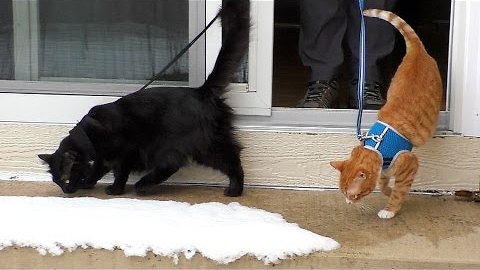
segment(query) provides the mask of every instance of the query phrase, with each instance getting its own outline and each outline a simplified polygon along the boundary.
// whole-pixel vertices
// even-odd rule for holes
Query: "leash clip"
[[[380,143],[383,139],[384,138],[380,135],[368,135],[365,133],[361,135],[360,135],[358,139],[364,144],[367,139],[371,139],[377,143]]]

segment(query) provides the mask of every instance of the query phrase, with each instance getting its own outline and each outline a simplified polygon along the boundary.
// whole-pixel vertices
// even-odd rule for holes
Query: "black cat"
[[[244,175],[240,159],[241,146],[232,133],[232,111],[221,96],[225,91],[248,48],[250,21],[250,2],[246,0],[226,0],[220,12],[225,38],[214,68],[205,83],[200,88],[166,87],[155,87],[135,92],[110,103],[93,107],[61,142],[58,149],[52,154],[42,154],[37,156],[49,165],[53,180],[66,193],[72,193],[81,188],[91,188],[107,173],[112,169],[114,174],[114,182],[106,188],[106,193],[112,195],[122,194],[131,171],[146,171],[148,173],[135,184],[136,193],[145,194],[153,186],[165,181],[191,159],[200,164],[219,170],[228,176],[230,181],[224,193],[228,196],[238,196],[242,194]]]

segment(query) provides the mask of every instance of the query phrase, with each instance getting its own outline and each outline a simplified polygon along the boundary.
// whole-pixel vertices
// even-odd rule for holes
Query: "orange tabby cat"
[[[442,84],[440,74],[436,62],[426,51],[421,41],[415,32],[406,22],[396,15],[387,11],[372,9],[364,12],[365,16],[377,17],[389,22],[397,28],[403,35],[406,43],[406,53],[392,80],[388,91],[386,103],[378,114],[378,119],[381,124],[400,135],[396,137],[408,139],[413,146],[417,147],[423,144],[432,137],[435,130],[440,109],[442,96]],[[357,201],[372,192],[376,186],[377,179],[379,179],[379,187],[384,194],[389,197],[387,205],[382,210],[378,212],[378,216],[385,219],[394,217],[401,207],[402,201],[410,189],[419,165],[418,160],[414,153],[410,152],[411,148],[397,153],[389,167],[382,170],[383,156],[375,147],[361,145],[354,148],[349,159],[342,161],[334,161],[329,164],[341,172],[339,186],[349,203]],[[376,146],[381,145],[383,139],[379,139],[380,135],[370,136]],[[390,177],[395,177],[395,182],[393,189],[388,185]],[[371,135],[372,128],[367,135]]]

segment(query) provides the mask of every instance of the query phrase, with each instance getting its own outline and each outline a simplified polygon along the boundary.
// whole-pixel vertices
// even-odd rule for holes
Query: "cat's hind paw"
[[[235,188],[229,187],[225,188],[224,193],[225,196],[232,197],[236,197],[241,196],[243,191],[243,187],[242,186],[238,187],[238,186]]]
[[[394,212],[383,209],[378,212],[378,217],[382,219],[389,219],[394,217],[395,215],[395,213]]]

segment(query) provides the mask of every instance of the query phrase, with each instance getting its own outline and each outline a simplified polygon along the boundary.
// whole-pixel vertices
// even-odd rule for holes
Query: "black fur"
[[[41,159],[48,163],[53,181],[59,185],[65,193],[72,193],[81,188],[91,188],[108,172],[113,170],[115,180],[113,184],[106,188],[106,193],[113,195],[122,194],[131,171],[144,171],[148,173],[135,184],[136,193],[143,194],[149,191],[151,187],[166,180],[191,159],[200,164],[219,170],[228,176],[230,181],[229,185],[225,190],[226,196],[238,196],[242,193],[244,176],[240,158],[241,146],[232,133],[232,109],[225,104],[221,96],[230,82],[234,73],[248,48],[250,20],[249,16],[250,4],[248,0],[226,0],[220,12],[225,38],[215,66],[204,85],[198,88],[165,87],[155,87],[130,94],[112,103],[93,107],[61,143],[58,149],[51,155],[38,155]]]

